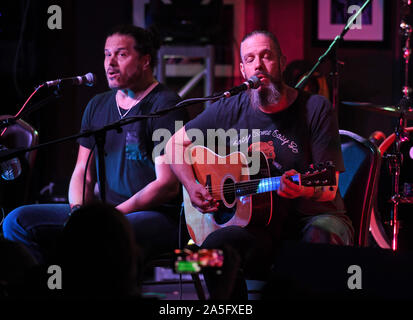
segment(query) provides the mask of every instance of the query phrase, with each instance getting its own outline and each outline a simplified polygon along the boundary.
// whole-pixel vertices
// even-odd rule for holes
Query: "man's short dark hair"
[[[135,49],[139,54],[144,55],[149,54],[151,59],[150,65],[153,70],[157,62],[157,52],[160,47],[161,41],[158,32],[153,28],[149,29],[145,29],[132,25],[120,25],[112,29],[107,36],[107,38],[115,34],[125,35],[133,37],[135,40]]]
[[[282,53],[280,45],[278,40],[274,34],[268,31],[264,30],[256,30],[254,31],[253,31],[244,36],[241,42],[241,43],[252,36],[262,34],[260,35],[264,35],[271,39],[273,42],[278,55],[282,57]]]

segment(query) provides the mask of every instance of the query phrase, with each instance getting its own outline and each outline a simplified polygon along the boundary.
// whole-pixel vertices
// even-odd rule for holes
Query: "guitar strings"
[[[218,192],[219,193],[224,192],[222,193],[227,194],[231,192],[235,192],[236,189],[238,189],[239,185],[242,189],[242,191],[248,191],[248,192],[252,191],[257,190],[260,184],[259,180],[263,180],[261,179],[257,179],[253,180],[249,180],[244,182],[237,182],[231,185],[224,185],[223,187],[207,188],[210,192],[214,193]],[[265,185],[270,189],[274,186],[280,185],[279,184],[280,180],[273,181],[271,180],[265,183]],[[274,179],[278,177],[273,177],[275,178],[265,178],[268,179]],[[273,190],[269,190],[267,191],[271,191]]]
[[[280,180],[280,178],[278,177],[274,177],[272,178],[256,179],[252,180],[242,181],[236,182],[231,185],[224,185],[223,187],[211,188],[214,190],[222,190],[226,188],[233,189],[235,185],[240,186],[244,189],[244,188],[257,187],[259,186],[261,180],[269,179],[263,184],[268,185],[275,185],[279,184]]]
[[[228,194],[235,193],[237,188],[238,189],[240,184],[242,184],[241,188],[243,192],[246,196],[249,193],[257,193],[259,187],[264,190],[258,193],[264,192],[275,191],[276,191],[279,186],[280,182],[280,180],[274,182],[272,181],[268,182],[261,186],[259,182],[252,180],[249,181],[241,182],[237,182],[231,185],[226,185],[222,187],[218,187],[212,188],[209,187],[207,188],[210,193],[219,193],[223,192],[224,194]]]
[[[268,178],[258,179],[236,182],[231,185],[225,185],[222,187],[208,188],[209,192],[214,193],[219,193],[223,192],[224,194],[228,194],[233,193],[240,187],[246,194],[250,193],[255,193],[259,187],[262,180],[268,180],[261,185],[261,188],[265,190],[261,192],[275,191],[279,185],[282,177],[270,177]],[[295,175],[291,177],[298,177],[298,175]]]
[[[227,185],[222,187],[208,188],[212,191],[230,190],[234,190],[239,188],[243,190],[250,190],[258,188],[260,185],[260,183],[258,182],[254,182],[250,183],[243,183],[241,186],[240,183],[236,183],[231,185]],[[280,184],[277,182],[273,182],[275,183],[269,182],[271,183],[266,183],[265,186],[271,186]]]

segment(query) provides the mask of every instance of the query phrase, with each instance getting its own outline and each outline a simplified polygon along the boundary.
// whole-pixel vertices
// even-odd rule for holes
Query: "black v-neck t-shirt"
[[[181,125],[188,120],[187,112],[182,109],[167,113],[158,118],[151,118],[139,121],[123,126],[120,134],[115,130],[107,131],[105,144],[106,202],[116,205],[128,199],[137,192],[156,179],[153,152],[160,155],[164,153],[163,149],[169,137],[173,135],[177,128],[175,121],[180,121]],[[96,96],[89,102],[83,114],[81,130],[95,130],[120,120],[120,117],[115,98],[117,90],[112,90]],[[141,115],[145,115],[171,107],[178,103],[181,99],[177,94],[162,84],[158,85],[127,113],[126,118]],[[91,150],[95,143],[93,136],[86,138],[80,138],[77,143]],[[158,129],[162,130],[160,134],[161,138],[157,139],[154,135]],[[180,205],[181,201],[177,199],[173,204]]]

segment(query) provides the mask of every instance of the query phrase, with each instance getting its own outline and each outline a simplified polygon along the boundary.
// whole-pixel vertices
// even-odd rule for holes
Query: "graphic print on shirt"
[[[143,160],[147,159],[147,155],[146,152],[142,152],[139,147],[139,140],[138,133],[135,131],[126,131],[126,132],[125,155],[127,160]]]
[[[272,141],[265,142],[259,141],[261,142],[255,142],[250,145],[248,149],[248,152],[260,152],[264,153],[269,163],[271,163],[279,170],[283,169],[282,168],[281,164],[280,164],[276,161],[275,160],[276,156],[274,148],[274,142]]]
[[[299,148],[296,142],[292,139],[281,133],[279,129],[263,130],[256,129],[252,131],[252,134],[243,134],[240,138],[233,142],[233,146],[239,146],[240,151],[245,149],[240,146],[250,143],[248,147],[248,153],[255,151],[259,151],[263,152],[266,156],[270,165],[272,164],[278,171],[283,171],[283,166],[276,160],[276,156],[275,149],[277,148],[279,151],[284,153],[288,151],[289,154],[299,154]]]
[[[277,129],[274,129],[272,133],[272,137],[274,137],[280,141],[282,147],[283,146],[287,146],[293,153],[297,153],[299,152],[297,144],[295,141],[290,139],[284,135]]]

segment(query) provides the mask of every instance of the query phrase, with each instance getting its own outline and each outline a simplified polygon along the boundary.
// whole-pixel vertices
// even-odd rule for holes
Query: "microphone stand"
[[[339,69],[340,65],[344,65],[344,62],[338,60],[337,55],[337,47],[334,48],[334,53],[330,55],[331,62],[332,64],[332,68],[333,68],[330,74],[332,78],[332,102],[333,110],[338,110],[339,102]]]
[[[336,47],[343,38],[353,24],[355,20],[362,12],[365,8],[372,0],[366,0],[362,7],[351,17],[347,24],[342,31],[340,35],[337,35],[333,41],[323,55],[319,57],[318,61],[308,73],[296,84],[295,89],[301,89],[305,86],[309,79],[323,61],[328,57],[332,57],[333,70],[332,74],[333,78],[333,107],[336,111],[338,106],[339,100],[339,72],[338,68],[340,64],[344,64],[337,60],[337,51]]]
[[[407,120],[406,113],[410,111],[411,107],[411,103],[410,94],[412,89],[409,85],[409,64],[411,52],[411,36],[413,29],[405,20],[410,13],[410,8],[406,8],[408,13],[403,16],[400,26],[402,32],[405,39],[403,50],[403,56],[405,65],[404,72],[404,85],[402,91],[403,95],[398,105],[400,112],[400,116],[394,132],[395,138],[394,152],[391,154],[385,154],[384,157],[389,160],[389,166],[392,176],[392,188],[393,194],[391,198],[392,205],[390,220],[390,225],[392,228],[392,250],[396,251],[399,245],[398,240],[398,236],[400,227],[400,223],[398,215],[399,209],[398,211],[399,204],[405,202],[405,196],[400,194],[400,189],[399,187],[401,166],[403,162],[403,156],[401,152],[401,147],[402,143],[409,140],[409,136],[406,130],[407,124]],[[410,6],[409,1],[404,6]]]

